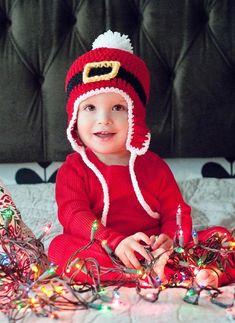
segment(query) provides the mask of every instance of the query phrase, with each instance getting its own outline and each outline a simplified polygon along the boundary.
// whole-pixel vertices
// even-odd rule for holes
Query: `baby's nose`
[[[98,117],[98,122],[101,124],[111,124],[112,122],[112,120],[109,113],[100,113]]]

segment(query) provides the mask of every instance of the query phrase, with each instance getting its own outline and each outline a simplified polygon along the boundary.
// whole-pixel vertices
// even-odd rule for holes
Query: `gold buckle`
[[[83,75],[83,83],[87,83],[104,80],[109,80],[114,78],[117,74],[121,65],[119,61],[100,61],[102,62],[97,62],[87,63],[84,68]],[[91,69],[96,68],[102,68],[104,67],[108,68],[110,67],[112,68],[110,72],[102,75],[89,76]]]

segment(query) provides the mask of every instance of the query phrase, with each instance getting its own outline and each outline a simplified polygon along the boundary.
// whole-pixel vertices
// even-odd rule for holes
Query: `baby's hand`
[[[135,253],[136,252],[143,256],[146,260],[150,261],[150,257],[145,248],[140,242],[141,241],[146,242],[144,243],[148,245],[152,244],[150,239],[146,234],[142,232],[139,232],[126,238],[121,241],[118,245],[115,250],[115,253],[123,263],[126,267],[140,269],[141,265],[136,256]]]
[[[163,233],[158,236],[151,235],[153,236],[150,237],[151,243],[151,247],[153,251],[159,248],[161,248],[167,251],[170,250],[172,251],[173,243],[172,239],[167,235]]]
[[[196,276],[195,281],[201,286],[209,286],[217,288],[218,286],[218,276],[213,270],[209,269],[201,269],[197,275]]]
[[[173,241],[165,234],[160,234],[159,237],[151,236],[150,238],[151,240],[152,254],[154,258],[160,257],[156,261],[154,265],[153,269],[156,274],[160,279],[163,282],[165,279],[164,269],[166,264],[173,249]]]

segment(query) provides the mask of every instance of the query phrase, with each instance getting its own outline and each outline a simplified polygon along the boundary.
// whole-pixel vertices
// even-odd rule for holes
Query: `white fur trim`
[[[100,48],[104,47],[109,48],[115,48],[130,52],[131,53],[133,53],[133,48],[130,40],[127,35],[122,35],[118,32],[113,32],[110,30],[109,30],[104,33],[99,35],[95,40],[92,45],[92,49]]]
[[[78,145],[75,139],[72,135],[72,129],[77,119],[78,105],[76,105],[75,106],[76,100],[74,104],[74,108],[73,112],[72,117],[67,128],[67,137],[69,141],[71,144],[72,148],[76,151],[80,153],[83,147]]]
[[[143,144],[141,148],[136,148],[131,145],[131,143],[134,131],[134,120],[133,122],[134,117],[133,110],[134,106],[133,105],[133,101],[127,93],[122,90],[118,88],[112,87],[104,87],[106,88],[102,88],[89,91],[82,95],[77,98],[74,103],[74,110],[72,116],[72,118],[67,129],[67,136],[74,150],[79,152],[81,151],[76,149],[78,148],[77,144],[75,140],[71,135],[71,131],[77,119],[77,115],[79,106],[81,102],[94,95],[96,95],[102,93],[114,92],[119,94],[124,97],[128,105],[128,132],[127,136],[126,145],[127,150],[133,153],[138,155],[142,155],[145,154],[148,149],[151,137],[150,133],[146,134],[146,139]]]
[[[135,193],[138,200],[141,205],[148,214],[149,215],[154,218],[159,218],[160,216],[158,212],[154,212],[146,202],[140,190],[136,176],[134,170],[134,165],[137,155],[132,153],[130,157],[129,165],[129,169],[131,178],[132,184],[134,188]]]
[[[146,139],[143,143],[141,148],[136,148],[130,145],[129,145],[128,149],[130,152],[135,154],[136,155],[142,155],[146,153],[149,147],[151,136],[151,134],[149,133],[146,134]]]
[[[80,96],[75,100],[73,113],[67,129],[67,136],[74,150],[80,153],[80,146],[78,146],[76,141],[73,137],[71,133],[72,129],[74,125],[77,120],[77,115],[79,106],[81,102],[94,95],[100,94],[101,93],[105,93],[114,92],[119,94],[124,97],[128,105],[128,131],[126,145],[127,150],[131,151],[131,149],[135,149],[130,144],[130,143],[132,139],[132,135],[134,130],[133,125],[133,102],[129,95],[125,92],[120,89],[113,87],[107,87],[103,88],[92,90]]]

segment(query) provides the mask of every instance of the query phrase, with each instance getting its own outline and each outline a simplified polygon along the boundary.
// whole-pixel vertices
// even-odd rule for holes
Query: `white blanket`
[[[204,323],[221,323],[234,322],[235,318],[235,304],[233,308],[225,309],[210,302],[207,295],[204,295],[200,298],[199,305],[192,305],[183,301],[183,297],[185,294],[185,290],[181,289],[171,289],[163,291],[160,296],[160,299],[155,303],[148,302],[142,299],[136,294],[135,289],[126,288],[122,287],[120,291],[121,303],[110,310],[102,310],[90,309],[74,311],[64,311],[58,312],[59,320],[54,320],[47,318],[40,318],[33,315],[29,315],[24,319],[23,323],[50,323],[54,322],[75,323],[81,322],[82,323],[156,323],[154,322],[163,323]],[[222,296],[226,304],[232,302],[235,285],[221,288],[224,293]],[[1,323],[8,323],[7,318],[0,314]]]
[[[216,225],[221,225],[226,227],[231,230],[235,227],[235,179],[225,179],[203,178],[187,180],[179,183],[183,195],[192,208],[193,225],[195,229],[201,229]],[[57,209],[54,194],[55,184],[47,184],[21,185],[8,185],[8,188],[18,209],[21,211],[22,217],[25,222],[33,231],[38,237],[41,233],[44,226],[51,222],[53,224],[51,232],[46,238],[44,242],[47,249],[49,243],[54,236],[62,232],[62,228],[57,219]]]
[[[210,302],[208,295],[204,294],[199,301],[199,305],[192,305],[184,302],[183,298],[185,294],[185,290],[181,289],[168,289],[160,293],[160,299],[154,303],[148,302],[140,298],[134,289],[128,288],[120,288],[120,295],[121,305],[109,311],[98,311],[93,309],[85,310],[59,312],[59,320],[54,320],[46,318],[38,318],[30,316],[26,317],[24,322],[32,322],[36,323],[43,322],[62,322],[105,323],[128,323],[165,322],[169,323],[174,322],[190,322],[194,323],[209,322],[207,323],[235,322],[235,304],[232,309],[227,310]],[[223,225],[230,229],[235,228],[235,180],[231,179],[222,180],[214,179],[193,179],[179,183],[183,194],[186,200],[192,207],[192,212],[194,227],[198,229],[213,225]],[[62,228],[58,222],[56,212],[56,205],[54,197],[54,184],[37,184],[35,185],[9,185],[8,189],[12,195],[14,201],[21,213],[23,219],[32,230],[38,238],[42,232],[43,227],[52,222],[53,226],[51,231],[44,241],[47,250],[49,243],[54,236],[62,232]],[[221,300],[226,303],[230,303],[234,302],[234,298],[235,284],[221,288],[223,292]],[[1,322],[3,323],[8,322],[7,318],[0,314]],[[108,291],[113,290],[109,286]]]

